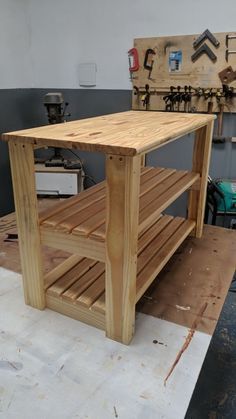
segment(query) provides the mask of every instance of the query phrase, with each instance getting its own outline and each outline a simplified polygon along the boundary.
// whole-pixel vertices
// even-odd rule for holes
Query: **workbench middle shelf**
[[[101,261],[105,261],[104,246],[105,240],[106,218],[106,182],[104,181],[79,194],[59,203],[54,206],[47,209],[40,213],[40,226],[42,243],[46,245],[68,251],[72,253],[76,253]],[[199,174],[186,171],[178,171],[174,169],[146,167],[141,169],[140,184],[139,225],[139,235],[141,235],[147,228],[153,224],[161,213],[185,191],[199,181]]]

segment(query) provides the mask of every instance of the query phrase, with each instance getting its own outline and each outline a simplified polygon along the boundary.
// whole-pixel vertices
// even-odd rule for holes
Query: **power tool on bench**
[[[216,223],[216,219],[217,215],[229,215],[231,216],[236,214],[236,179],[235,181],[224,179],[220,179],[212,180],[209,176],[208,178],[207,197],[205,217],[205,221],[207,224],[209,209],[210,209],[212,213],[212,224],[215,225]]]
[[[220,179],[215,181],[216,184],[219,191],[221,191],[222,195],[218,194],[217,203],[217,210],[220,212],[232,213],[236,213],[236,179],[235,181],[224,179]]]

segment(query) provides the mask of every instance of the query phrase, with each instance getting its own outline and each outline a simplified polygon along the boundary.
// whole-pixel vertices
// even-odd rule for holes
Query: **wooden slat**
[[[90,308],[93,303],[104,293],[105,289],[105,272],[103,272],[103,274],[88,288],[84,291],[78,299],[77,297],[76,303],[84,306]]]
[[[145,264],[145,267],[139,273],[137,278],[136,303],[141,297],[161,270],[180,245],[195,227],[195,221],[185,220],[180,226],[177,231],[175,231],[171,237],[154,256],[150,259],[148,264]]]
[[[199,174],[195,173],[187,173],[182,177],[180,176],[179,180],[176,180],[176,183],[169,186],[165,191],[161,186],[160,190],[164,191],[160,196],[148,203],[140,212],[139,227],[141,231],[145,229],[156,217],[159,214],[163,211],[196,181],[199,179]]]
[[[140,200],[140,212],[152,202],[159,198],[164,193],[171,187],[174,185],[182,178],[186,175],[187,171],[179,171],[169,172],[169,169],[165,169],[168,170],[168,173],[170,175],[163,179],[160,183],[157,180],[157,186],[159,187],[155,187],[156,185],[154,181],[152,184],[152,188],[142,195],[141,199]]]
[[[40,238],[37,207],[38,207],[35,187],[33,146],[30,144],[22,144],[10,142],[9,147],[11,170],[13,184],[17,223],[21,261],[22,270],[25,302],[33,307],[40,309],[44,309],[45,305],[45,296],[43,275]]]
[[[170,217],[164,229],[161,230],[159,234],[157,234],[154,238],[149,244],[140,254],[138,259],[137,270],[138,274],[140,273],[149,262],[152,258],[164,245],[172,236],[179,227],[180,227],[182,223],[183,225],[184,219],[180,217],[178,217],[171,219],[171,217]]]
[[[72,215],[71,215],[59,224],[57,225],[56,229],[59,231],[64,231],[69,233],[75,228],[79,229],[79,226],[95,215],[101,211],[105,209],[105,196],[103,196],[102,199],[100,198],[99,202],[93,202],[93,201],[83,209]]]
[[[95,230],[91,232],[90,237],[96,241],[100,242],[104,242],[105,241],[106,227],[106,223],[104,222],[97,228]]]
[[[173,169],[160,169],[153,169],[149,172],[149,176],[146,180],[146,182],[141,183],[140,190],[140,204],[139,227],[139,233],[143,231],[154,222],[158,215],[179,196],[199,179],[199,175],[196,173],[191,173],[184,171],[177,171]],[[99,226],[92,229],[90,226],[90,237],[97,241],[105,241],[105,221],[101,220],[101,224],[99,221]],[[80,235],[80,227],[73,229],[73,234],[77,234]],[[88,223],[92,224],[92,220]]]
[[[141,197],[147,194],[153,189],[162,183],[162,182],[167,181],[167,179],[173,175],[177,171],[174,169],[166,169],[160,168],[159,170],[153,169],[152,173],[153,175],[148,181],[140,186],[140,197]]]
[[[92,196],[99,191],[105,190],[105,181],[103,181],[98,184],[91,187],[90,188],[83,191],[79,194],[64,200],[59,203],[55,204],[55,206],[50,207],[40,211],[39,216],[39,221],[41,225],[46,219],[47,219],[52,216],[62,212],[64,210],[68,208],[83,202],[83,200],[87,200],[88,198]]]
[[[105,315],[105,292],[92,304],[93,305],[89,308],[93,311],[98,312]]]
[[[89,288],[103,273],[104,275],[105,268],[104,264],[99,262],[93,266],[80,278],[69,288],[62,294],[62,298],[67,299],[65,300],[73,301],[75,300]]]
[[[91,233],[91,238],[95,237],[95,240],[99,240],[103,241],[105,237],[105,201],[104,204],[104,208],[98,205],[94,205],[92,200],[90,201],[91,209],[92,213],[88,216],[88,213],[85,212],[84,218],[88,218],[83,221],[82,222],[79,216],[80,214],[78,211],[78,218],[68,217],[68,221],[62,223],[59,230],[71,231],[71,227],[74,226],[72,234],[84,236],[88,237]],[[140,183],[140,196],[141,196],[150,190],[156,185],[160,183],[176,171],[173,169],[156,168],[144,167],[142,171]],[[55,219],[53,216],[53,221]],[[59,226],[56,227],[59,229]],[[77,222],[77,226],[75,226]]]
[[[159,219],[155,222],[155,224],[150,227],[145,233],[140,236],[138,243],[138,255],[142,252],[145,247],[160,233],[173,218],[172,216],[166,216],[168,215],[162,216],[160,215]],[[105,313],[105,293],[101,294],[91,306],[91,310],[97,311],[101,313]]]
[[[165,169],[161,167],[152,168],[154,167],[148,167],[148,166],[144,168],[149,170],[143,173],[144,169],[143,167],[141,170],[141,174],[140,185],[143,185],[144,183],[149,181],[149,179],[150,179],[158,173],[162,172]]]
[[[106,216],[105,204],[104,207],[101,211],[99,211],[94,215],[85,221],[77,227],[72,230],[72,234],[75,235],[88,237],[91,236],[92,238],[92,234],[96,229],[96,232],[104,225],[103,229],[104,233],[102,242],[103,240],[104,242],[105,234],[105,214]]]
[[[48,288],[61,277],[72,268],[79,263],[82,259],[82,257],[77,255],[72,255],[62,263],[49,272],[44,276],[44,287],[45,291]]]
[[[83,258],[79,263],[69,270],[62,276],[48,289],[47,294],[53,295],[55,296],[59,296],[64,292],[65,292],[78,280],[88,272],[97,262],[89,259],[87,258]]]
[[[88,221],[88,219],[92,222],[94,216],[97,221],[97,215],[101,210],[105,208],[105,195],[106,191],[105,188],[106,182],[101,182],[103,183],[94,186],[82,192],[77,196],[68,199],[59,203],[53,207],[46,210],[40,213],[40,221],[43,228],[55,228],[59,231],[69,232],[77,226],[81,225],[82,235],[86,235],[83,223]],[[140,180],[141,184],[146,182],[158,173],[164,170],[163,168],[159,168],[155,169],[150,167],[142,168],[142,174]],[[80,226],[75,232],[75,234],[79,234],[80,230]],[[95,221],[99,226],[102,222],[101,219],[100,222]],[[93,229],[96,228],[96,223]]]
[[[179,217],[173,218],[172,216],[164,215],[159,218],[147,231],[140,236],[138,244],[137,285],[137,290],[136,303],[157,275],[174,252],[193,228],[195,225],[195,221],[189,221]],[[69,302],[78,304],[88,309],[105,315],[105,265],[85,258],[69,271],[47,290],[47,295],[61,297]]]
[[[43,227],[54,228],[56,227],[61,230],[66,230],[71,231],[73,227],[75,227],[79,222],[81,217],[87,212],[91,211],[91,206],[94,211],[94,206],[101,206],[102,203],[104,207],[105,195],[105,187],[94,192],[94,194],[88,196],[83,198],[83,200],[79,202],[77,201],[72,205],[61,211],[56,214],[54,214],[50,217],[43,221],[42,225]],[[71,224],[69,223],[71,219]]]
[[[173,217],[168,215],[162,216],[160,215],[156,222],[147,230],[139,237],[138,244],[138,255],[142,254],[141,253],[145,248],[157,235],[161,233],[161,231],[165,229],[168,224],[173,220]]]
[[[69,122],[65,124],[58,124],[3,134],[2,137],[5,141],[11,140],[19,142],[24,141],[36,145],[43,145],[57,147],[76,148],[89,151],[100,151],[110,154],[127,155],[132,156],[150,151],[178,138],[203,126],[215,119],[214,115],[205,114],[177,113],[170,114],[165,112],[130,111]]]

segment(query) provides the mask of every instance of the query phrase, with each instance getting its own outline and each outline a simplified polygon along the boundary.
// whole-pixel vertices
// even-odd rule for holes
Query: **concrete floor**
[[[20,275],[0,267],[0,419],[103,419],[184,419],[197,379],[211,339],[210,335],[196,331],[193,336],[190,343],[176,364],[174,363],[189,334],[188,328],[160,319],[140,313],[137,314],[135,335],[131,345],[125,346],[104,337],[104,332],[49,310],[40,311],[25,305],[23,299]]]
[[[236,419],[236,292],[229,292],[226,300],[216,329],[212,339],[196,386],[187,412],[185,419]],[[232,288],[236,291],[235,282]]]

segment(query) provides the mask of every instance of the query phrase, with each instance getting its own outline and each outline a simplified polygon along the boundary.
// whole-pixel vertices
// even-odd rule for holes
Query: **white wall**
[[[208,27],[212,32],[229,31],[235,31],[236,0],[230,0],[223,2],[210,0],[92,0],[0,0],[0,88],[30,87],[49,88],[79,88],[79,80],[78,71],[79,63],[88,62],[95,62],[97,66],[97,89],[130,89],[131,85],[129,80],[127,51],[132,46],[134,37],[144,37],[177,34],[199,33]]]
[[[33,68],[34,87],[78,88],[78,67],[81,62],[97,62],[97,88],[104,89],[130,89],[127,52],[132,45],[134,37],[146,37],[163,35],[199,33],[207,28],[215,32],[236,31],[236,0],[220,1],[210,0],[88,0],[29,0],[30,7],[28,11],[30,15],[32,43],[31,57]]]
[[[27,8],[28,0],[0,0],[0,89],[30,87],[32,84],[32,70],[30,48],[29,26]]]

